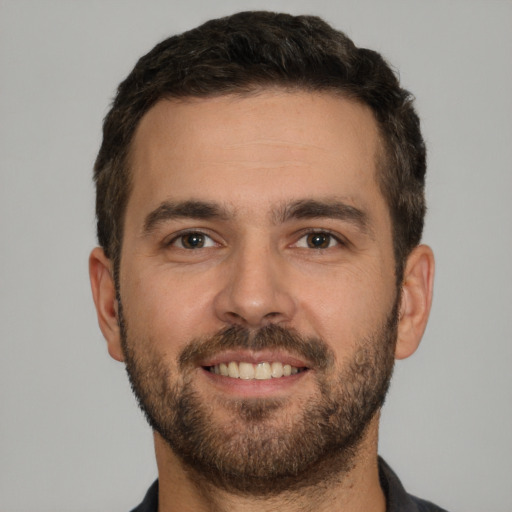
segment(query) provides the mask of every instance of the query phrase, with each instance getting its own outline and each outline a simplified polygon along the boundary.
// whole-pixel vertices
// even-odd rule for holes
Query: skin
[[[303,335],[323,338],[333,351],[338,369],[354,358],[358,342],[377,329],[389,313],[396,295],[391,224],[388,208],[376,182],[379,136],[373,115],[367,107],[331,94],[266,90],[254,95],[158,102],[141,120],[132,145],[133,189],[126,210],[119,287],[132,338],[150,345],[170,369],[177,369],[176,357],[192,339],[213,334],[230,325],[241,325],[253,330],[273,322],[296,330]],[[234,495],[208,487],[198,488],[190,474],[158,434],[154,434],[160,482],[160,510],[299,510],[291,495],[265,501]],[[317,393],[312,369],[289,380],[247,381],[213,377],[201,368],[196,368],[193,387],[206,403],[215,403],[215,424],[228,427],[234,423],[225,402],[245,397],[285,397],[284,418],[301,414],[301,404]],[[332,510],[333,503],[347,511],[386,510],[378,478],[377,461],[378,414],[372,420],[358,452],[352,471],[321,492],[300,497],[301,509]],[[422,244],[409,255],[404,274],[395,357],[406,358],[417,349],[426,324],[432,296],[434,262],[431,250]],[[90,276],[99,322],[112,357],[123,362],[112,266],[99,247],[90,256]],[[324,204],[342,203],[360,212],[365,222],[330,215],[308,218],[282,215],[287,206],[308,199]],[[190,200],[213,203],[223,215],[210,218],[189,217],[150,219],[165,202],[174,204]],[[188,250],[184,245],[183,230],[205,233],[206,247]],[[311,231],[332,234],[324,250],[309,247]],[[237,353],[218,358],[261,359],[262,354]],[[279,415],[270,420],[279,425]],[[277,354],[284,359],[294,354]]]

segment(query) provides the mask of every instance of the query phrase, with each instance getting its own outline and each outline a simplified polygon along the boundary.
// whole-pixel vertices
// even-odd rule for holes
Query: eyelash
[[[190,231],[181,232],[173,237],[169,240],[164,242],[164,246],[167,247],[175,246],[183,250],[195,250],[199,249],[204,248],[203,246],[194,248],[192,247],[184,247],[183,241],[185,237],[195,235],[199,237],[203,237],[205,239],[209,239],[212,243],[205,248],[219,245],[211,236],[204,232],[199,230],[188,230]],[[177,246],[176,242],[181,240],[181,247]]]
[[[326,229],[312,229],[301,232],[299,237],[296,242],[291,245],[299,248],[315,250],[324,250],[333,248],[332,244],[333,240],[337,246],[347,246],[348,244],[346,240]],[[188,231],[181,232],[168,241],[165,241],[163,245],[166,247],[171,247],[173,246],[183,250],[195,250],[217,246],[220,246],[211,236],[204,232],[199,230],[190,230]],[[316,246],[318,247],[300,246],[299,243],[304,238],[315,236],[316,235],[323,235],[328,238],[327,242],[328,246],[326,247]],[[195,236],[203,238],[203,243],[197,247],[185,247],[183,242],[186,236],[197,235]],[[181,244],[179,245],[175,244],[181,240]],[[309,245],[307,241],[305,245]]]
[[[301,235],[295,243],[294,245],[297,246],[300,240],[311,236],[318,235],[324,235],[329,238],[329,247],[302,247],[307,248],[314,250],[324,250],[332,248],[331,243],[333,241],[339,246],[347,246],[348,244],[346,240],[341,237],[337,234],[335,234],[328,230],[324,229],[311,229],[301,233]]]

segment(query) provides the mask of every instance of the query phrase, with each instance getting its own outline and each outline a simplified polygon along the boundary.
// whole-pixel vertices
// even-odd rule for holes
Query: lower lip
[[[306,370],[290,376],[260,380],[258,379],[244,379],[227,377],[213,373],[201,367],[202,374],[207,378],[209,383],[223,392],[243,397],[257,397],[274,396],[285,393],[289,389],[294,386],[308,378],[312,370]]]

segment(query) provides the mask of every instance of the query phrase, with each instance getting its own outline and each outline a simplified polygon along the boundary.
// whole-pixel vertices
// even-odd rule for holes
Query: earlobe
[[[404,272],[400,310],[399,315],[398,336],[395,357],[399,359],[407,358],[415,352],[418,347],[426,327],[431,305],[433,292],[434,269],[435,265],[433,253],[430,247],[424,245],[420,245],[412,251],[407,260]]]
[[[103,249],[97,247],[91,253],[89,259],[89,273],[93,298],[97,313],[99,326],[107,342],[109,354],[115,359],[122,362],[124,359],[121,346],[121,338],[117,312],[117,305],[115,283],[113,277],[111,261],[105,255]]]

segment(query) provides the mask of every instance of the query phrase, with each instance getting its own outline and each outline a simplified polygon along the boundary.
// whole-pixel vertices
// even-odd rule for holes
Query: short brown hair
[[[393,238],[397,278],[401,281],[404,262],[411,250],[420,243],[425,213],[424,189],[426,165],[426,152],[411,94],[400,86],[398,79],[379,53],[358,47],[343,33],[334,29],[318,17],[266,12],[243,12],[209,21],[194,29],[162,41],[138,61],[134,69],[119,86],[111,109],[104,120],[102,144],[95,165],[97,232],[100,245],[118,270],[120,263],[124,215],[131,188],[128,158],[131,141],[141,118],[158,100],[165,98],[206,97],[237,93],[241,94],[268,87],[333,92],[371,107],[380,130],[384,153],[379,164],[378,182],[389,208],[393,226]]]

